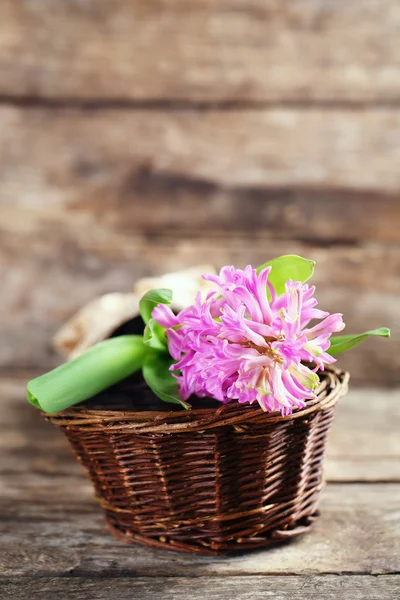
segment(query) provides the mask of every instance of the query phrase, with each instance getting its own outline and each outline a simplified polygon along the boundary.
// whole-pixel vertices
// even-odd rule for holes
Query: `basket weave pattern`
[[[333,419],[336,401],[347,392],[348,374],[329,367],[322,376],[316,400],[308,403],[306,407],[284,418],[276,413],[268,414],[253,406],[232,403],[219,408],[172,412],[95,410],[78,407],[50,417],[66,434],[79,459],[87,469],[105,513],[107,523],[114,534],[125,541],[194,552],[220,554],[232,551],[260,547],[305,533],[316,517],[320,490],[323,482],[322,471],[327,434]]]

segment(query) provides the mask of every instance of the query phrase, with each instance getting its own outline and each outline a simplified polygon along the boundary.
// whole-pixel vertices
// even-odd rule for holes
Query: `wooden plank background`
[[[135,278],[205,262],[245,264],[259,264],[274,255],[295,252],[317,259],[316,281],[321,306],[344,313],[349,332],[385,325],[393,329],[393,338],[369,343],[340,360],[352,373],[354,382],[392,385],[400,382],[400,109],[400,62],[398,50],[400,6],[397,0],[359,0],[354,3],[335,0],[226,0],[216,3],[206,0],[114,0],[35,0],[2,0],[0,10],[0,369],[45,368],[58,362],[50,343],[53,333],[78,308],[97,294],[130,288]]]
[[[212,0],[112,0],[37,0],[31,2],[1,0],[0,19],[4,33],[0,44],[1,93],[53,98],[138,100],[146,102],[150,100],[233,101],[386,101],[398,100],[400,91],[398,41],[400,10],[397,0],[359,0],[352,2],[336,0],[221,0],[217,3]]]

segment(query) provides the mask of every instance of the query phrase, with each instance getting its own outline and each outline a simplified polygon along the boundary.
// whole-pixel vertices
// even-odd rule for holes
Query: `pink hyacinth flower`
[[[208,396],[224,402],[235,401],[252,403],[257,401],[264,411],[280,411],[284,415],[290,414],[294,408],[305,407],[305,400],[315,398],[314,391],[319,381],[316,370],[336,361],[326,352],[329,347],[331,334],[342,330],[344,326],[342,315],[324,312],[316,308],[317,302],[314,297],[315,288],[299,282],[287,281],[285,293],[277,297],[269,285],[272,299],[268,300],[267,292],[270,267],[264,269],[258,274],[250,265],[243,270],[227,267],[222,268],[219,276],[207,275],[202,276],[215,283],[219,289],[209,293],[203,301],[199,293],[194,304],[175,315],[166,305],[159,305],[153,310],[152,317],[166,329],[169,351],[177,363],[171,368],[179,373],[177,377],[182,398],[186,401],[192,394],[202,397]],[[313,363],[316,368],[311,370],[304,362]],[[309,327],[312,320],[319,320],[317,324]]]

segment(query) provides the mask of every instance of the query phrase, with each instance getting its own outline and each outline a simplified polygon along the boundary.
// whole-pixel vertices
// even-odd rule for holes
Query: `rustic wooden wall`
[[[319,261],[315,279],[323,307],[344,312],[349,332],[384,325],[393,327],[393,339],[373,341],[341,360],[353,371],[354,379],[387,384],[400,383],[399,305],[400,301],[400,5],[397,0],[219,0],[34,0],[2,0],[0,7],[0,255],[1,368],[46,368],[57,360],[49,344],[53,332],[82,304],[101,292],[129,289],[135,277],[210,261],[216,263],[257,264],[274,255],[291,252],[304,254]]]

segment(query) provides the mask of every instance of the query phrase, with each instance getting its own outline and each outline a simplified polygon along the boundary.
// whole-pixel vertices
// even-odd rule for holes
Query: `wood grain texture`
[[[233,101],[239,102],[272,101],[398,101],[400,94],[400,69],[397,44],[400,10],[397,0],[360,0],[351,4],[332,0],[302,0],[295,2],[276,0],[225,0],[216,4],[207,0],[193,2],[160,0],[148,2],[117,0],[111,3],[104,0],[69,1],[45,0],[26,2],[19,0],[2,0],[0,8],[2,34],[0,38],[0,93],[8,95],[51,98],[159,100],[186,100],[198,102]]]
[[[98,506],[88,499],[86,482],[78,477],[25,475],[2,475],[0,507],[2,515],[0,530],[2,542],[0,550],[0,567],[2,575],[67,575],[92,576],[101,571],[102,575],[172,576],[218,576],[248,574],[279,574],[364,573],[381,574],[400,571],[400,517],[398,509],[400,498],[400,484],[329,484],[323,493],[321,505],[321,515],[311,533],[292,543],[257,552],[221,558],[182,554],[124,544],[115,540],[107,530]]]
[[[66,205],[82,210],[97,205],[97,214],[112,201],[109,196],[120,196],[120,205],[140,200],[140,185],[145,187],[149,174],[155,176],[155,183],[174,184],[174,178],[194,181],[193,186],[210,183],[222,187],[271,186],[302,187],[325,189],[374,190],[398,192],[400,188],[400,111],[396,109],[378,108],[368,110],[276,108],[260,110],[100,110],[35,108],[25,109],[2,105],[0,109],[0,154],[2,169],[1,205],[8,206],[41,207],[51,202],[54,212]]]
[[[400,426],[400,390],[358,389],[351,389],[348,395],[339,403],[335,420],[328,441],[328,457],[326,463],[325,474],[328,481],[333,482],[357,481],[376,482],[400,482],[400,440],[398,433]],[[18,378],[0,378],[0,452],[2,459],[0,465],[0,476],[29,472],[32,476],[49,477],[50,481],[57,475],[68,477],[84,479],[84,472],[80,465],[75,461],[63,435],[54,427],[45,421],[25,400],[25,384],[34,374],[27,374]],[[90,488],[86,485],[85,492],[81,486],[80,491],[85,500],[91,497]],[[10,492],[2,491],[9,496]]]
[[[277,600],[318,600],[322,597],[327,600],[383,600],[395,600],[400,584],[400,576],[393,575],[379,576],[346,576],[340,577],[330,575],[314,577],[256,577],[192,578],[175,577],[171,578],[151,578],[129,577],[117,578],[107,577],[90,579],[78,577],[66,578],[35,578],[31,577],[17,578],[0,578],[0,591],[4,600],[29,600],[39,598],[43,600],[52,600],[56,597],[60,596],[69,600],[86,600],[90,597],[99,600],[107,600],[114,598],[121,600],[130,600],[134,598],[142,600],[152,600],[156,597],[165,600],[175,600],[182,598],[189,600],[201,600],[205,597],[210,597],[216,600],[231,600],[236,597],[245,600],[263,600],[270,596]]]
[[[64,188],[54,190],[54,199],[59,198],[58,206],[51,198],[51,193],[46,192],[47,183],[43,181],[43,199],[36,202],[27,200],[32,193],[39,196],[39,190],[35,191],[35,184],[26,177],[30,172],[24,172],[18,183],[19,191],[11,202],[10,188],[2,191],[0,210],[3,226],[11,229],[57,223],[67,220],[73,224],[85,218],[95,226],[102,225],[125,234],[139,233],[151,236],[162,232],[166,235],[199,237],[212,234],[218,237],[225,232],[232,236],[257,234],[276,240],[300,240],[324,245],[355,244],[365,241],[399,243],[400,202],[399,193],[373,190],[332,189],[282,186],[256,185],[236,186],[222,185],[198,178],[172,174],[161,174],[141,166],[132,175],[125,190],[123,181],[115,179],[115,187],[105,179],[97,194],[78,177],[72,182],[74,195],[83,197],[74,203],[69,200],[71,194]]]
[[[400,481],[400,437],[398,433],[400,429],[400,390],[370,389],[350,389],[349,393],[340,403],[337,409],[335,420],[328,442],[328,453],[325,472],[327,481]]]
[[[130,201],[117,193],[105,197],[100,209],[98,200],[91,200],[73,205],[72,210],[91,212],[98,220],[111,222],[119,231],[132,232],[136,231],[151,235],[161,231],[177,236],[188,235],[200,238],[204,233],[218,235],[225,231],[231,236],[256,233],[272,239],[301,240],[327,245],[354,244],[365,241],[397,243],[400,239],[398,224],[400,220],[400,198],[398,192],[387,193],[377,190],[325,189],[278,187],[269,187],[268,183],[257,186],[223,186],[204,180],[182,176],[161,175],[143,168],[132,177],[131,184]]]

